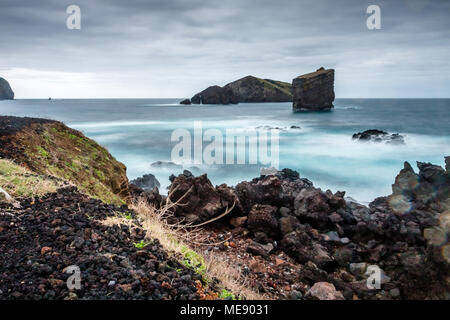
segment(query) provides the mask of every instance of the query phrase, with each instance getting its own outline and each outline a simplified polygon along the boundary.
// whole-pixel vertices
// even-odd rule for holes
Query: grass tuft
[[[23,167],[16,164],[10,160],[0,159],[0,186],[12,197],[17,199],[19,198],[38,197],[54,192],[61,187],[68,186],[67,182],[61,180],[55,179],[42,175],[35,174]]]
[[[237,268],[224,258],[212,252],[208,253],[196,250],[191,244],[205,244],[206,242],[202,235],[201,230],[180,224],[168,224],[167,218],[171,216],[174,208],[179,205],[183,197],[175,203],[170,201],[171,194],[169,194],[165,203],[162,204],[160,209],[157,209],[141,199],[137,201],[132,205],[132,209],[136,212],[141,225],[147,232],[146,239],[156,238],[167,251],[173,253],[176,258],[185,266],[191,268],[201,275],[206,284],[213,283],[214,278],[219,281],[221,288],[222,299],[231,297],[235,299],[262,300],[268,298],[249,285],[247,279],[239,272]]]

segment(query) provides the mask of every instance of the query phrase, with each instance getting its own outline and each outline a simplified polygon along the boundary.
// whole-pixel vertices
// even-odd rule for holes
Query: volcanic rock
[[[191,105],[191,103],[190,99],[184,99],[186,100],[182,100],[180,103],[180,104],[187,105]]]
[[[9,84],[4,78],[0,77],[0,100],[13,100],[14,98],[14,93],[11,88]]]
[[[262,79],[252,76],[247,76],[243,78],[227,84],[224,88],[229,89],[237,98],[239,102],[292,102],[291,84],[269,79]]]
[[[180,205],[175,207],[175,216],[186,218],[189,214],[195,216],[199,219],[195,222],[204,222],[223,213],[234,206],[238,211],[239,201],[233,190],[223,185],[216,189],[211,183],[206,174],[196,177],[182,174],[174,178],[173,182],[170,186],[169,192],[172,202],[179,202]]]
[[[393,193],[388,199],[389,204],[394,211],[400,213],[404,213],[410,211],[415,208],[430,208],[441,212],[450,209],[450,172],[439,166],[428,163],[424,163],[418,162],[419,173],[417,174],[408,162],[404,162],[404,167],[396,177],[395,182],[392,186]]]
[[[291,85],[285,82],[268,79],[263,79],[252,76],[247,76],[245,77],[230,83],[223,87],[217,86],[212,86],[197,94],[190,100],[186,99],[181,102],[187,105],[189,101],[194,104],[235,104],[241,102],[292,102],[292,92]]]
[[[364,141],[380,142],[384,142],[388,144],[404,144],[404,136],[401,135],[397,133],[393,134],[390,134],[387,132],[375,129],[371,129],[363,132],[359,132],[354,134],[352,137],[353,140]]]
[[[108,205],[79,193],[75,187],[69,187],[39,198],[21,200],[22,209],[12,209],[0,204],[0,226],[8,226],[0,232],[0,251],[2,255],[0,262],[0,299],[53,300],[93,299],[98,300],[112,299],[116,300],[123,299],[135,300],[140,299],[198,299],[195,281],[201,281],[201,277],[172,258],[163,249],[158,240],[145,238],[147,232],[140,227],[138,222],[131,228],[125,225],[103,223],[109,218],[117,219],[118,215],[131,214],[126,206],[120,207]],[[67,272],[70,265],[80,268],[81,288],[69,290],[66,284],[72,274]],[[136,248],[135,243],[140,243],[145,240],[149,244],[142,248]],[[6,214],[6,210],[13,210],[13,214]],[[158,268],[164,264],[167,268]]]
[[[144,190],[151,190],[155,188],[156,187],[160,188],[160,183],[153,174],[146,174],[141,177],[139,177],[131,181],[130,180],[130,184],[133,184]]]
[[[195,95],[191,99],[191,103],[196,104],[235,104],[239,103],[238,98],[230,88],[221,87],[216,85],[217,86],[212,86]]]
[[[270,243],[264,245],[254,241],[252,241],[252,243],[248,245],[246,251],[253,254],[258,255],[265,257],[267,257],[273,249],[274,248],[272,244]]]
[[[320,68],[315,72],[303,75],[296,78],[292,81],[293,103],[293,108],[294,112],[299,111],[307,111],[328,110],[333,108],[333,102],[335,98],[334,89],[334,69],[328,69]]]
[[[306,295],[307,297],[311,297],[320,300],[344,300],[344,298],[341,292],[337,291],[334,285],[330,283],[324,282],[319,282],[314,284],[312,288],[308,291]]]
[[[251,210],[248,216],[248,220],[247,224],[249,229],[250,230],[255,233],[258,232],[262,232],[270,236],[277,236],[278,232],[277,207],[266,205],[255,205]]]

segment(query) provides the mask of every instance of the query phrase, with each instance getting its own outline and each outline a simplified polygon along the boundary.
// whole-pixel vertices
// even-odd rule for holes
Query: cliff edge
[[[17,164],[27,168],[34,173],[42,175],[49,175],[63,179],[77,186],[82,192],[108,203],[122,204],[130,202],[130,194],[128,188],[128,179],[126,175],[126,167],[118,161],[104,148],[78,131],[68,127],[61,122],[43,119],[6,116],[0,116],[0,158],[12,160]]]

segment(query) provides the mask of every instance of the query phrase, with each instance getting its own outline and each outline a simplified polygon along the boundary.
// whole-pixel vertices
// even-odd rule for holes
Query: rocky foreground
[[[197,288],[202,277],[169,257],[157,240],[147,241],[144,230],[129,223],[134,215],[126,206],[118,207],[106,204],[83,195],[73,188],[61,189],[57,192],[40,198],[21,200],[21,208],[15,208],[5,204],[0,204],[0,300],[5,299],[145,299],[167,300],[180,299],[198,299]],[[68,273],[66,268],[73,265],[80,267],[81,289],[68,290],[67,281],[72,274]],[[112,218],[114,223],[108,223]]]
[[[199,226],[205,243],[189,243],[199,253],[213,256],[211,260],[230,264],[224,272],[238,271],[242,281],[263,297],[278,299],[450,299],[450,158],[446,157],[446,168],[426,163],[417,163],[418,173],[407,162],[396,178],[390,196],[377,198],[367,207],[345,197],[345,192],[322,191],[293,170],[266,170],[262,176],[231,187],[225,185],[213,186],[206,175],[195,176],[187,170],[177,177],[171,175],[170,200],[178,203],[167,217],[168,224]],[[1,167],[5,190],[17,192],[16,202],[3,203],[0,195],[0,299],[195,299],[202,295],[201,277],[169,256],[151,235],[147,238],[133,211],[124,205],[119,207],[110,203],[131,203],[139,199],[158,209],[165,200],[157,188],[147,190],[154,181],[151,176],[134,182],[141,186],[127,183],[126,168],[95,142],[59,122],[32,118],[0,117],[0,157],[9,159]],[[82,286],[81,290],[69,290],[66,281],[70,278],[66,268],[73,265],[80,267]],[[366,280],[378,272],[379,288],[376,280],[369,287]],[[38,198],[36,186],[50,190]],[[24,193],[35,197],[23,199],[19,195]],[[22,165],[31,171],[18,170]]]
[[[128,188],[128,179],[126,173],[126,167],[118,161],[104,148],[78,131],[68,127],[61,122],[37,118],[6,116],[0,116],[0,158],[9,159],[37,174],[48,174],[59,177],[77,186],[81,191],[105,202],[119,204],[130,203],[130,196]]]
[[[209,224],[209,231],[212,239],[223,240],[219,246],[211,246],[209,250],[221,252],[236,263],[236,268],[254,280],[252,284],[277,298],[305,299],[450,299],[450,246],[448,242],[450,229],[450,158],[446,157],[446,169],[428,163],[418,163],[419,173],[415,173],[408,162],[395,180],[392,196],[375,199],[368,207],[344,197],[345,192],[322,191],[293,171],[286,169],[274,175],[262,176],[251,181],[240,183],[234,188],[223,185],[214,187],[206,176],[181,175],[173,179],[169,192],[173,201],[179,200],[182,205],[176,208],[174,222],[187,222],[194,225],[204,224],[231,208],[231,214]],[[367,286],[367,278],[379,269],[379,289]],[[147,192],[150,201],[154,201],[155,193]]]

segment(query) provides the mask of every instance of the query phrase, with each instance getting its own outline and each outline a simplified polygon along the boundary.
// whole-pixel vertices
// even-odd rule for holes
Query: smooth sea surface
[[[429,162],[444,166],[444,156],[450,156],[450,99],[337,99],[333,110],[329,112],[292,113],[292,103],[244,103],[229,106],[215,105],[202,105],[184,106],[177,104],[181,99],[109,99],[77,100],[73,99],[49,100],[20,100],[0,101],[0,115],[9,115],[47,118],[61,121],[85,134],[107,148],[115,157],[126,165],[129,178],[132,179],[147,173],[153,173],[161,183],[162,193],[169,184],[168,175],[181,173],[183,169],[156,168],[150,166],[157,161],[171,161],[171,151],[177,143],[170,140],[173,130],[184,128],[193,134],[194,121],[202,121],[203,129],[215,128],[224,133],[227,128],[246,129],[262,126],[279,127],[279,168],[289,168],[297,170],[301,176],[310,179],[318,188],[347,191],[347,195],[366,203],[371,201],[376,197],[390,194],[392,184],[404,161],[408,161],[415,167],[416,161]],[[195,165],[193,172],[197,174],[206,172],[214,184],[226,183],[230,185],[259,176],[260,168],[266,165]],[[352,140],[352,134],[366,129],[378,129],[405,135],[405,145],[393,145],[382,143],[365,143]],[[192,164],[184,163],[185,168],[190,168]],[[302,129],[289,129],[297,125]],[[246,149],[245,144],[237,147]]]

